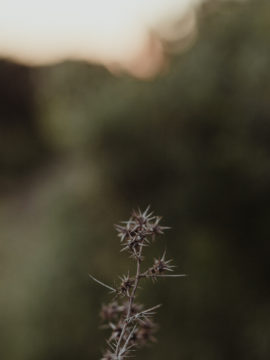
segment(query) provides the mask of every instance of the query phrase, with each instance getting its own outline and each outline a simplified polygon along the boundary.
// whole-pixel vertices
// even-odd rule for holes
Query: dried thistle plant
[[[101,285],[110,290],[114,295],[112,302],[107,305],[103,305],[100,313],[105,328],[111,329],[111,335],[107,341],[108,348],[103,355],[102,360],[123,360],[131,356],[134,350],[156,340],[154,335],[158,327],[153,320],[156,310],[162,305],[156,305],[146,309],[140,304],[135,303],[135,299],[140,282],[145,279],[151,279],[156,282],[159,277],[185,277],[185,274],[170,274],[174,269],[175,266],[171,265],[172,260],[167,260],[165,250],[162,256],[154,260],[153,265],[146,269],[142,270],[142,265],[144,260],[143,253],[144,248],[151,245],[156,237],[163,234],[165,230],[170,228],[160,225],[161,217],[155,216],[150,212],[148,207],[143,213],[141,210],[133,211],[131,218],[127,221],[115,226],[122,246],[121,252],[127,252],[136,263],[136,272],[133,276],[128,272],[120,277],[120,281],[119,286],[115,288],[103,283],[90,275],[92,279]]]

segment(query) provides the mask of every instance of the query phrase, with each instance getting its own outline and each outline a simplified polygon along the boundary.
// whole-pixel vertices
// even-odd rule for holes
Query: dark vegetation
[[[166,218],[173,230],[167,234],[168,255],[181,265],[177,271],[189,273],[189,278],[173,289],[169,281],[163,281],[152,291],[151,286],[142,293],[141,303],[150,297],[153,303],[164,303],[157,318],[162,327],[156,336],[161,340],[152,348],[142,350],[140,359],[167,359],[210,360],[269,360],[270,306],[269,272],[270,172],[270,5],[269,0],[256,0],[240,5],[227,5],[200,15],[199,37],[193,48],[183,55],[174,57],[169,71],[151,82],[140,82],[127,77],[115,78],[102,68],[78,63],[67,63],[47,68],[31,69],[1,61],[0,66],[0,258],[1,295],[0,300],[0,356],[6,360],[51,360],[98,359],[104,336],[97,331],[99,306],[105,291],[89,284],[88,273],[93,273],[106,283],[126,269],[125,257],[119,259],[118,242],[112,234],[111,224],[123,219],[130,208],[145,207],[149,204]],[[165,248],[161,241],[157,254]]]

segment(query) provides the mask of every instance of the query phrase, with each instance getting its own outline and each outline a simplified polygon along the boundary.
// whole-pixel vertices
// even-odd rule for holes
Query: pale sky
[[[77,59],[104,63],[111,67],[116,64],[140,76],[159,68],[163,61],[162,44],[157,37],[153,36],[153,30],[158,31],[163,38],[176,37],[176,33],[168,25],[181,18],[185,19],[185,27],[180,28],[183,33],[193,31],[195,26],[194,10],[196,5],[203,0],[0,0],[0,56],[9,58],[29,64],[45,64],[66,59]],[[181,32],[177,36],[181,36]]]

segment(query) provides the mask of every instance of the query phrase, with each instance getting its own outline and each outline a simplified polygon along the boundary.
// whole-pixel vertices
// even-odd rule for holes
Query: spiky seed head
[[[121,282],[120,286],[118,290],[118,293],[121,295],[127,295],[129,298],[130,294],[130,290],[133,288],[135,280],[128,275],[130,274],[126,275],[128,276],[124,275],[121,277],[120,278]]]
[[[112,331],[112,333],[108,341],[110,342],[114,340],[117,340],[119,338],[122,331],[123,325],[122,321],[120,321],[116,324],[112,323],[109,323],[109,325]]]
[[[100,316],[102,320],[102,321],[107,322],[111,321],[118,317],[120,312],[122,311],[123,307],[119,305],[116,301],[113,302],[106,305],[103,304],[100,312]]]
[[[170,264],[172,260],[173,259],[167,260],[165,260],[165,258],[166,252],[164,252],[161,258],[156,259],[155,257],[154,262],[154,263],[152,267],[148,270],[149,274],[153,276],[162,274],[168,271],[174,271],[174,267],[176,266]]]
[[[145,346],[148,342],[156,342],[156,338],[154,336],[155,332],[156,332],[158,327],[157,326],[151,319],[147,319],[146,321],[142,322],[136,334],[137,338],[138,346],[143,347],[141,346]]]

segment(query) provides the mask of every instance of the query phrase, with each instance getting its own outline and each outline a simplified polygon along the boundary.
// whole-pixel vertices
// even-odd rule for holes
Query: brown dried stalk
[[[170,264],[172,260],[165,260],[166,252],[159,258],[154,260],[153,265],[142,273],[141,266],[144,259],[142,255],[144,247],[150,245],[157,235],[161,235],[168,227],[160,226],[161,217],[153,216],[153,212],[149,213],[149,206],[144,212],[138,211],[133,211],[131,218],[126,222],[115,226],[122,246],[122,251],[127,251],[136,262],[136,273],[133,277],[128,274],[120,277],[121,282],[118,288],[114,288],[98,280],[91,275],[88,275],[96,282],[110,290],[110,292],[115,294],[114,301],[102,307],[101,314],[102,320],[108,323],[107,328],[111,329],[111,335],[107,342],[109,348],[103,355],[102,360],[123,360],[130,356],[132,351],[136,348],[146,345],[148,342],[155,341],[154,334],[157,328],[152,319],[156,309],[162,305],[157,305],[147,309],[143,310],[143,306],[134,302],[139,283],[143,279],[151,278],[154,282],[160,277],[185,277],[185,274],[167,274],[173,270],[174,266]],[[117,302],[115,298],[119,299]]]

